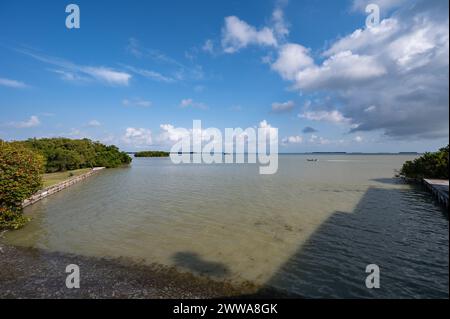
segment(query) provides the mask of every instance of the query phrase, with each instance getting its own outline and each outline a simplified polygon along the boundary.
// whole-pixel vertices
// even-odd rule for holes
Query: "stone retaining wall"
[[[91,176],[104,169],[104,167],[96,167],[88,172],[78,176],[73,177],[67,180],[63,181],[59,183],[45,188],[39,191],[33,195],[29,198],[23,201],[22,207],[25,207],[34,204],[42,199],[47,197],[62,190]]]

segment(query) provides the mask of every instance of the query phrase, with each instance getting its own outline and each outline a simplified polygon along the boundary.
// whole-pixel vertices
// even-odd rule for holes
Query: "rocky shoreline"
[[[98,258],[46,251],[34,248],[0,245],[0,298],[124,298],[175,299],[216,298],[247,298],[282,297],[283,294],[267,289],[262,289],[250,283],[244,283],[237,285],[224,281],[216,281],[208,278],[181,272],[173,267],[158,265],[146,265],[123,259]],[[65,269],[68,264],[77,264],[80,269],[80,289],[68,289],[65,284],[66,276]]]

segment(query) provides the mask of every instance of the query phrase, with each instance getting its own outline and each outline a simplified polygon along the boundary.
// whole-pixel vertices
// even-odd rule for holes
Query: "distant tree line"
[[[417,179],[424,178],[447,179],[449,178],[449,145],[445,146],[438,151],[432,153],[428,152],[424,154],[420,157],[412,161],[406,161],[403,166],[400,172],[400,175],[410,178]]]
[[[22,141],[12,142],[12,145],[23,146],[37,152],[43,156],[45,160],[45,172],[54,172],[71,170],[83,168],[101,167],[112,168],[117,167],[125,164],[129,164],[132,160],[130,156],[124,152],[119,151],[117,147],[113,145],[108,146],[88,139],[49,138],[36,139],[35,138]]]
[[[169,152],[161,151],[140,151],[142,152],[137,152],[133,155],[136,157],[167,157],[171,154]]]

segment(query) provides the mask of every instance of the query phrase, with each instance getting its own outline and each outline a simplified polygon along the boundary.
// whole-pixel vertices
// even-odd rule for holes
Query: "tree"
[[[41,175],[44,169],[44,160],[43,156],[23,146],[10,143],[0,140],[0,229],[17,229],[24,225],[28,219],[22,215],[22,202],[36,192],[42,187],[42,179]]]
[[[137,152],[133,155],[136,157],[166,157],[170,156],[170,154],[169,152],[161,151],[140,151],[142,152]]]
[[[408,178],[418,179],[422,178],[426,178],[449,179],[449,168],[448,164],[449,160],[449,146],[447,145],[446,147],[442,148],[437,152],[431,153],[427,152],[420,157],[412,161],[406,161],[403,165],[400,174]]]
[[[130,163],[132,159],[126,153],[122,152],[115,146],[107,146],[98,142],[94,142],[88,139],[49,138],[41,139],[29,139],[25,141],[18,141],[13,143],[31,148],[44,156],[46,160],[46,172],[53,172],[70,170],[82,168],[91,168],[97,166],[101,166],[111,168]]]

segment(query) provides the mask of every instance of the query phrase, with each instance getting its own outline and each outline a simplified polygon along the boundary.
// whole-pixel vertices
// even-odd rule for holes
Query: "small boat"
[[[316,162],[319,160],[317,159],[307,159],[308,162]]]

